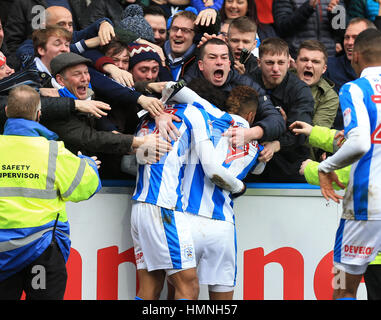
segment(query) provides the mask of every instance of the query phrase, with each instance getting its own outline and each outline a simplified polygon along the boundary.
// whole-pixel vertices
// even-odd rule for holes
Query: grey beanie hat
[[[152,29],[148,22],[144,18],[144,16],[142,7],[136,4],[132,4],[127,6],[123,12],[121,17],[121,21],[119,23],[119,27],[123,28],[132,32],[141,38],[153,43],[155,42],[154,38],[154,34]]]

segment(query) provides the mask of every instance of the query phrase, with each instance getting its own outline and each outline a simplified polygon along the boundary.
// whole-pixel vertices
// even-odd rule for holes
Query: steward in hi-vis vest
[[[98,162],[86,156],[76,156],[65,148],[63,142],[56,142],[57,135],[38,123],[40,100],[37,92],[26,86],[20,86],[12,90],[8,98],[7,115],[8,119],[5,125],[4,134],[0,136],[0,299],[20,299],[22,290],[26,291],[26,299],[62,299],[66,285],[66,262],[70,252],[69,224],[65,208],[65,201],[77,202],[88,199],[101,189],[97,166]],[[40,277],[37,282],[33,277]]]

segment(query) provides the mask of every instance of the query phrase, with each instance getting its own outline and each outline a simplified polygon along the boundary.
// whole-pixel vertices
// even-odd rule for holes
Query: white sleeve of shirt
[[[205,173],[213,183],[220,187],[233,193],[237,193],[241,191],[244,186],[243,182],[235,177],[229,172],[227,168],[223,167],[220,163],[216,162],[213,156],[215,150],[212,142],[208,139],[200,142],[196,145],[196,152],[200,160],[203,169]]]
[[[345,167],[352,164],[357,161],[369,150],[370,146],[370,138],[369,131],[364,128],[360,127],[355,127],[349,131],[346,141],[336,153],[325,160],[318,165],[318,170],[327,173]]]
[[[208,125],[208,119],[205,111],[202,111],[193,106],[188,106],[186,112],[187,117],[190,121],[192,125],[192,138],[191,140],[195,147],[194,149],[201,163],[203,169],[205,173],[213,183],[220,187],[233,193],[237,193],[241,191],[244,186],[243,182],[238,179],[229,172],[227,168],[223,167],[216,159],[213,155],[216,153],[212,142],[210,139],[210,131]]]
[[[357,161],[368,152],[371,146],[370,125],[368,112],[364,102],[364,94],[360,87],[352,83],[344,85],[340,93],[340,101],[343,112],[344,128],[346,136],[346,141],[336,153],[319,164],[318,170],[327,173],[344,167],[352,164]]]

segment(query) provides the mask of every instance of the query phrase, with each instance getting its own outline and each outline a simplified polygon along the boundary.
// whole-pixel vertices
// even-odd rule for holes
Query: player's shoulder
[[[236,126],[244,128],[250,128],[250,126],[248,122],[245,119],[238,115],[234,114],[230,114],[234,122],[233,125]]]

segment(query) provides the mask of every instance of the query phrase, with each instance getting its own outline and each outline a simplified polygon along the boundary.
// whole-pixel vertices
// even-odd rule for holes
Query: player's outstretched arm
[[[210,140],[205,140],[200,142],[196,146],[196,152],[200,160],[202,166],[205,173],[213,183],[225,190],[229,191],[235,194],[241,193],[245,188],[245,186],[243,182],[235,177],[224,167],[220,164],[214,161],[214,159],[211,155],[215,152],[213,144]]]

